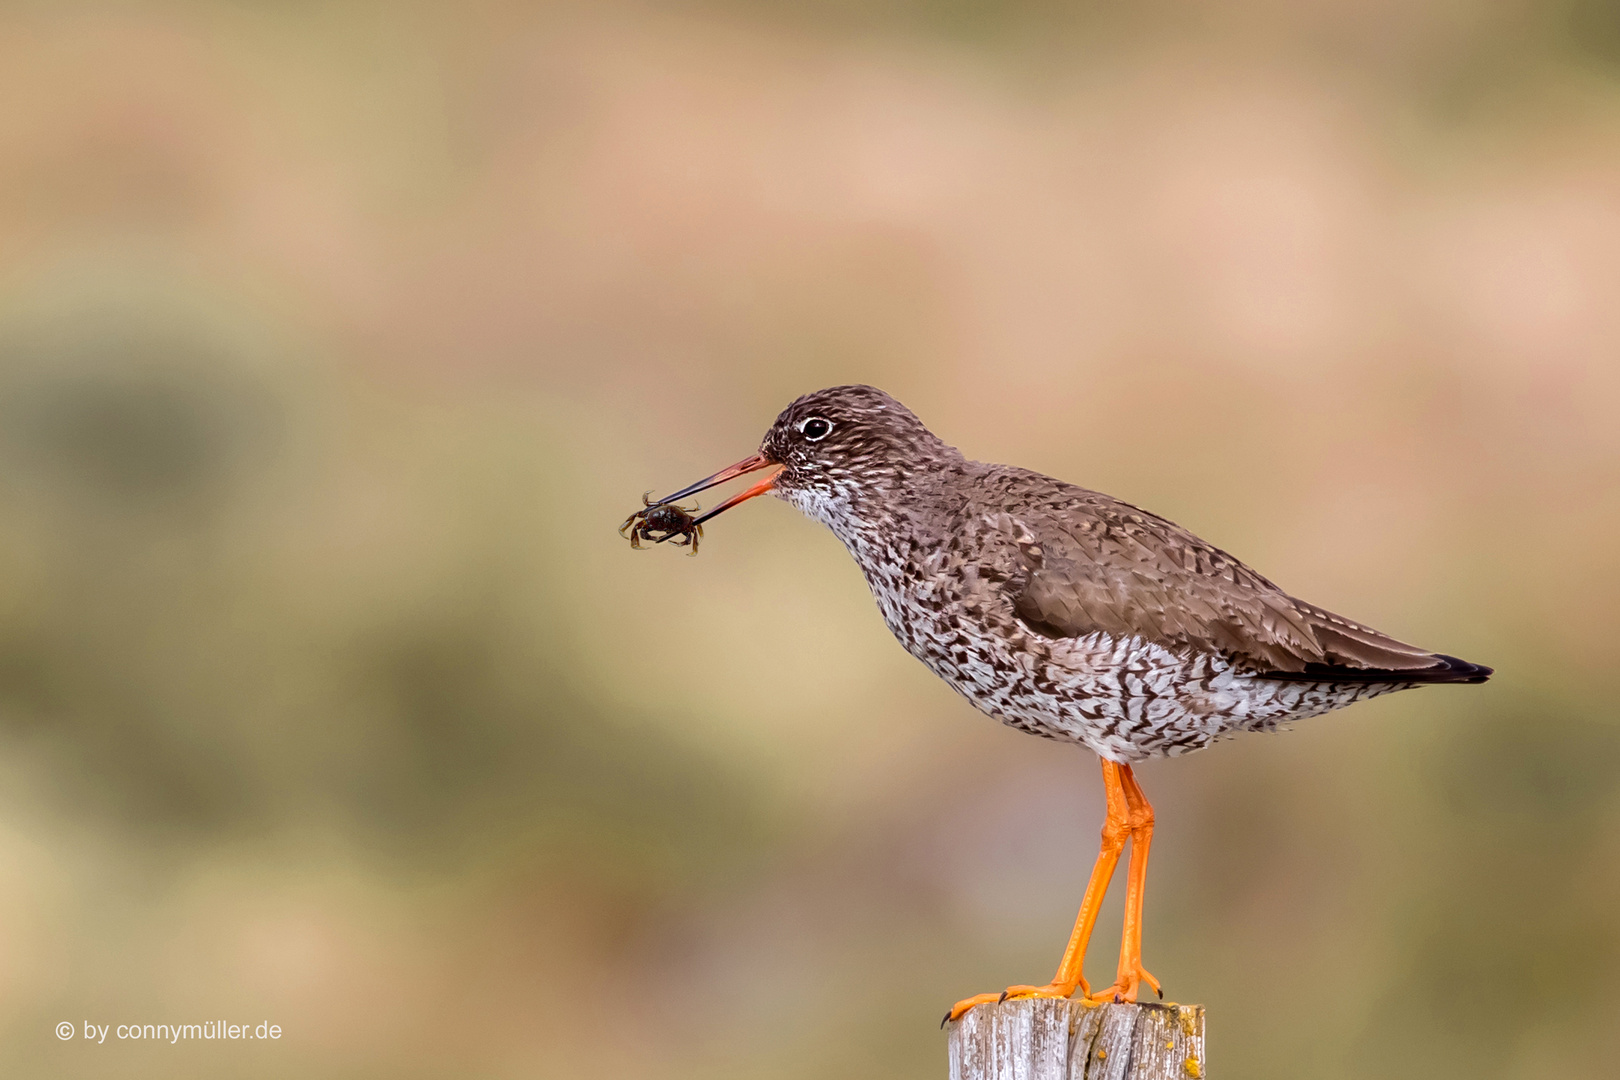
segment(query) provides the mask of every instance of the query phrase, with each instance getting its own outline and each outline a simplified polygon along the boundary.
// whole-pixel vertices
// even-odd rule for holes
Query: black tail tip
[[[1446,681],[1464,683],[1485,683],[1494,672],[1493,668],[1468,662],[1456,657],[1437,653],[1435,658],[1444,666],[1440,669],[1447,673]]]

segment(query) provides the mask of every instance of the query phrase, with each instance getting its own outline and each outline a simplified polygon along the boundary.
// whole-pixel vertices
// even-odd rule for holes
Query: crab
[[[673,541],[678,546],[689,547],[692,555],[696,555],[703,528],[693,520],[693,514],[701,508],[696,505],[689,511],[673,503],[653,503],[648,492],[643,495],[644,507],[629,516],[619,528],[620,535],[628,538],[633,548],[640,549],[642,540],[660,543],[679,537]]]

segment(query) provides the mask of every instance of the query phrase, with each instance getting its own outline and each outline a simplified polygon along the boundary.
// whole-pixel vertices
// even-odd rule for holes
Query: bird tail
[[[1287,681],[1426,684],[1431,683],[1485,683],[1494,669],[1418,648],[1311,604],[1294,599],[1293,604],[1306,621],[1321,648],[1321,661],[1305,663],[1303,670],[1274,672],[1269,677]]]
[[[1486,682],[1495,669],[1443,654],[1428,654],[1429,666],[1402,668],[1357,667],[1343,664],[1307,663],[1301,672],[1269,672],[1264,677],[1280,681],[1301,682],[1367,683],[1437,684],[1449,683],[1474,684]]]

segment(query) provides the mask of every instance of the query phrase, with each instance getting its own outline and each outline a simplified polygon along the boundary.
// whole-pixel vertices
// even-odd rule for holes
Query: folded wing
[[[1017,531],[1023,573],[1008,580],[1017,616],[1036,632],[1052,638],[1077,637],[1100,630],[1115,636],[1135,635],[1160,644],[1220,652],[1239,661],[1256,675],[1287,680],[1349,682],[1482,682],[1492,669],[1414,647],[1289,595],[1238,560],[1169,521],[1099,493],[1069,487],[1064,504],[1027,509],[1007,526]]]

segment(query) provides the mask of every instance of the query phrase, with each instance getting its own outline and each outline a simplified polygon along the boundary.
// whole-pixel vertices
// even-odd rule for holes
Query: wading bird
[[[1028,733],[1083,744],[1100,757],[1107,799],[1101,846],[1074,928],[1054,978],[1043,986],[1021,985],[959,1001],[946,1016],[952,1021],[977,1004],[1021,997],[1070,997],[1079,989],[1090,1001],[1134,1001],[1141,983],[1161,989],[1141,960],[1143,889],[1155,815],[1132,771],[1132,762],[1194,751],[1237,731],[1266,731],[1382,694],[1432,683],[1483,683],[1493,669],[1409,645],[1289,595],[1236,559],[1163,518],[1112,498],[1026,469],[972,461],[934,435],[904,406],[875,387],[834,387],[800,397],[779,414],[756,454],[659,501],[672,502],[746,474],[766,471],[766,478],[694,520],[698,524],[746,500],[770,491],[831,528],[860,566],[889,628],[905,648],[987,715]],[[1092,992],[1081,971],[1095,918],[1127,839],[1131,845],[1121,953],[1113,985]]]

